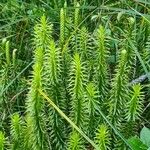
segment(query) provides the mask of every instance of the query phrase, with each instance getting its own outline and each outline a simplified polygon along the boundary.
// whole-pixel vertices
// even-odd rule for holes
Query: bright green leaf
[[[140,138],[143,143],[149,147],[150,147],[150,129],[149,129],[145,127],[144,126],[140,133]]]
[[[136,137],[131,137],[128,141],[131,146],[133,150],[146,150],[149,148],[144,144],[142,142],[141,140],[140,142],[140,139]]]

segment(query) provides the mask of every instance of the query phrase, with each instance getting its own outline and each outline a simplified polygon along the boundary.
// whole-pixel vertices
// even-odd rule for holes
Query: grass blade
[[[38,89],[40,90],[38,90],[41,95],[49,102],[51,106],[55,108],[56,110],[68,123],[77,131],[92,145],[96,150],[99,150],[98,146],[87,136],[84,132],[80,129],[66,116],[55,104],[44,92],[41,91],[43,90]]]

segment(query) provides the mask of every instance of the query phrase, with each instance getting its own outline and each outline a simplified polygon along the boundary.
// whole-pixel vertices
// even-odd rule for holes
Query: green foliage
[[[60,12],[60,43],[61,47],[63,43],[64,44],[65,39],[64,35],[65,37],[65,15],[63,7]]]
[[[86,96],[86,103],[87,107],[86,105],[88,120],[88,127],[87,129],[89,137],[92,137],[94,133],[93,134],[93,130],[95,130],[96,126],[97,128],[99,118],[98,117],[97,112],[96,110],[99,105],[98,102],[98,96],[97,98],[98,93],[97,92],[94,84],[93,83],[89,83],[88,85],[87,83],[85,98]]]
[[[121,124],[122,118],[124,114],[125,105],[128,99],[128,95],[127,80],[127,75],[126,70],[127,72],[127,65],[126,67],[127,61],[127,54],[126,50],[123,50],[121,53],[121,54],[118,66],[116,70],[116,74],[112,82],[112,88],[110,92],[110,106],[109,113],[112,123],[116,126]]]
[[[6,43],[6,59],[7,65],[10,65],[10,45],[8,40]]]
[[[85,148],[83,146],[83,142],[79,134],[75,131],[74,130],[71,134],[68,146],[68,150],[84,150]]]
[[[100,98],[100,103],[105,101],[108,90],[108,66],[107,61],[109,52],[108,49],[108,43],[106,37],[106,32],[103,26],[100,25],[97,31],[97,38],[96,36],[97,40],[96,43],[97,47],[96,58],[97,59],[96,62],[96,68],[93,69],[96,69],[96,83],[98,83],[98,87]]]
[[[141,124],[148,127],[149,117],[149,101],[150,97],[149,88],[149,81],[147,77],[149,70],[149,50],[150,46],[149,13],[149,3],[145,1],[126,1],[78,0],[64,1],[66,0],[25,1],[11,0],[9,1],[1,0],[0,5],[0,39],[2,39],[0,46],[0,132],[0,150],[78,150],[91,150],[126,149],[145,150],[150,149],[149,134],[149,129],[144,127],[140,133],[140,139],[136,137],[141,129]],[[48,106],[45,100],[49,102]],[[126,138],[130,138],[127,142]],[[142,80],[143,76],[145,80]],[[130,136],[137,135],[134,137]]]
[[[70,95],[72,95],[72,113],[71,113],[75,123],[80,127],[83,127],[83,125],[85,117],[84,118],[85,112],[85,108],[84,91],[84,86],[86,81],[85,70],[84,64],[81,61],[81,59],[78,53],[75,53],[72,64],[71,72],[70,77],[70,83],[69,87],[70,91]]]
[[[149,62],[150,50],[149,49],[150,49],[150,36],[149,35],[147,39],[146,45],[143,51],[143,54],[142,55],[145,64],[148,70],[148,71],[150,70],[150,62]],[[143,70],[143,69],[142,69]],[[143,71],[142,71],[143,72]]]
[[[27,116],[25,118],[25,124],[23,126],[23,135],[24,133],[23,143],[24,149],[29,150],[32,148],[32,145],[34,141],[33,142],[34,138],[33,140],[32,135],[33,133],[31,132],[33,132],[30,127],[31,127],[32,123],[32,118]]]
[[[108,127],[106,125],[102,124],[103,125],[100,125],[97,131],[96,136],[96,142],[98,145],[100,150],[106,150],[110,148],[110,134],[108,130]]]
[[[135,137],[131,137],[133,138],[129,139],[129,142],[133,149],[134,150],[146,150],[149,148],[141,142],[140,139],[139,139]]]
[[[0,150],[4,150],[5,138],[3,132],[0,131]]]
[[[120,59],[118,65],[116,69],[116,74],[114,78],[113,79],[112,84],[112,88],[110,92],[109,107],[110,105],[109,112],[109,117],[111,122],[115,127],[117,129],[121,131],[122,131],[123,122],[125,113],[126,104],[129,98],[128,92],[129,92],[127,85],[128,81],[127,77],[127,52],[126,50],[122,50],[121,52]],[[119,140],[116,136],[114,132],[112,132],[113,140],[114,138],[113,144],[116,149],[119,147],[122,147],[123,142]]]
[[[80,8],[79,10],[80,4],[79,3],[75,3],[76,8],[75,8],[74,21],[74,26],[75,30],[76,30],[79,24],[79,16]]]
[[[55,104],[58,106],[63,110],[65,109],[64,106],[64,99],[62,93],[63,93],[61,75],[61,59],[60,50],[55,43],[53,39],[50,39],[48,48],[47,49],[45,52],[44,59],[44,66],[43,77],[43,81],[44,89],[48,91],[48,93],[53,99]],[[51,121],[52,122],[48,123],[51,136],[51,141],[52,147],[54,147],[57,149],[63,149],[63,142],[65,137],[63,133],[64,133],[64,125],[61,118],[60,117],[55,110],[47,108],[49,112],[45,111],[47,112],[49,116],[49,120],[46,120],[49,122],[50,119]],[[46,113],[45,115],[47,115]],[[47,84],[44,84],[45,83]]]
[[[24,101],[22,101],[25,96],[21,95],[25,90],[23,89],[27,86],[26,85],[24,78],[20,77],[16,80],[15,79],[13,83],[12,80],[16,77],[16,75],[19,71],[22,65],[22,63],[18,61],[16,51],[14,48],[13,53],[10,45],[10,41],[4,38],[2,41],[1,45],[1,49],[0,53],[1,57],[0,78],[0,119],[0,128],[3,130],[8,129],[3,127],[7,127],[9,126],[4,125],[9,123],[9,115],[13,114],[17,108],[18,109],[23,110],[21,107],[23,106],[24,108]],[[21,96],[18,98],[19,94]],[[20,100],[17,99],[21,98],[20,99]],[[7,137],[7,132],[6,135]],[[10,83],[11,81],[12,83]],[[9,86],[9,90],[8,88]]]
[[[49,68],[50,80],[50,84],[53,85],[57,85],[59,82],[61,70],[60,62],[61,60],[60,53],[60,49],[56,48],[55,43],[52,39],[49,44],[50,45],[49,47],[49,51],[47,61],[49,64],[47,64]]]
[[[34,37],[33,41],[34,41],[35,48],[39,48],[40,47],[44,49],[46,48],[48,44],[51,37],[52,29],[52,25],[50,24],[49,23],[45,16],[42,16],[40,22],[35,25],[34,30]]]
[[[140,140],[139,138],[134,136],[135,137],[131,137],[128,141],[129,141],[129,143],[133,149],[134,150],[149,150],[150,146],[150,137],[149,139],[150,135],[150,130],[148,128],[144,127],[143,128],[140,133]]]
[[[30,117],[31,119],[31,124],[27,124],[29,125],[28,127],[31,131],[30,138],[28,139],[29,141],[31,137],[32,145],[32,149],[37,149],[35,150],[41,149],[39,150],[46,149],[46,143],[45,136],[47,136],[43,133],[44,131],[44,122],[43,124],[44,119],[42,114],[43,102],[42,98],[39,94],[37,89],[42,88],[42,71],[41,73],[43,66],[44,52],[47,47],[47,43],[49,42],[49,38],[51,34],[51,26],[46,25],[48,24],[46,18],[43,16],[41,19],[40,23],[35,26],[35,31],[34,29],[35,34],[34,35],[35,53],[32,79],[31,83],[31,87],[28,94],[27,107],[27,117]]]
[[[131,94],[131,99],[127,104],[127,111],[126,115],[127,121],[134,121],[138,119],[139,119],[140,115],[142,112],[143,103],[142,105],[143,94],[141,90],[142,90],[142,88],[140,84],[135,85],[133,86],[133,90]]]
[[[140,138],[143,143],[149,147],[150,147],[150,130],[148,128],[144,127],[143,128],[140,133]]]
[[[137,43],[136,42],[136,35],[137,33],[135,27],[135,19],[133,17],[129,17],[127,21],[129,22],[127,29],[125,31],[125,39],[124,39],[125,41],[123,42],[123,46],[127,51],[127,59],[129,66],[128,64],[129,69],[132,73],[133,74],[134,74],[134,70],[136,62],[136,57],[135,52],[129,43],[128,39],[129,40],[130,40],[135,47]]]
[[[23,130],[22,125],[23,124],[21,118],[20,119],[19,114],[15,114],[12,116],[11,123],[11,130],[12,144],[12,148],[10,149],[15,150],[19,150],[23,149],[23,143],[24,145],[23,140],[23,133],[22,128]]]

